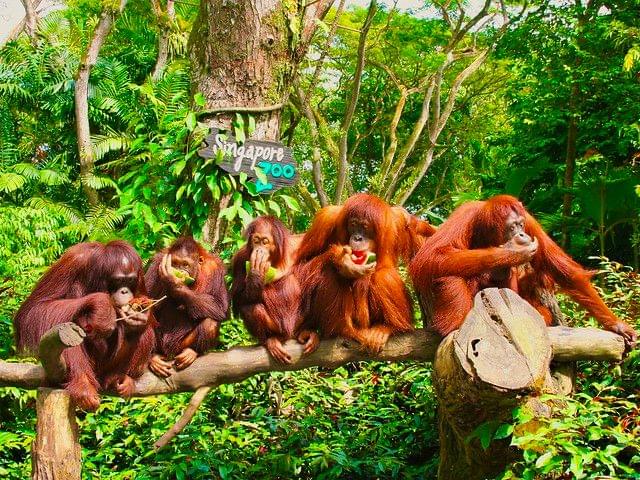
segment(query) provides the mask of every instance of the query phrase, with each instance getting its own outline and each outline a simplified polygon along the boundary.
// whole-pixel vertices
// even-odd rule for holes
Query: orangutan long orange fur
[[[493,286],[511,288],[536,308],[550,325],[552,317],[549,310],[543,306],[539,297],[540,290],[552,290],[557,286],[585,308],[607,329],[622,335],[633,343],[636,337],[635,332],[608,309],[590,282],[593,273],[584,269],[560,248],[544,231],[538,222],[530,215],[515,197],[500,195],[485,201],[469,202],[456,209],[450,217],[422,247],[410,265],[410,273],[426,317],[430,318],[434,329],[443,336],[460,327],[471,308],[475,294],[482,288]],[[507,217],[513,211],[524,217],[526,234],[539,241],[538,249],[529,265],[521,266],[522,261],[518,253],[500,247]],[[490,270],[503,267],[511,268],[511,274],[502,286],[487,284]]]
[[[366,194],[357,194],[348,199],[344,206],[328,206],[318,212],[309,230],[303,238],[297,254],[298,275],[303,286],[302,306],[306,324],[311,328],[318,328],[322,337],[343,336],[361,342],[366,349],[379,350],[389,335],[412,330],[413,316],[408,292],[397,270],[399,256],[410,256],[422,241],[422,237],[431,234],[433,227],[411,216],[404,209],[392,208],[379,198]],[[375,232],[377,264],[372,274],[355,280],[343,277],[335,266],[349,240],[347,225],[349,218],[355,218],[367,220]]]

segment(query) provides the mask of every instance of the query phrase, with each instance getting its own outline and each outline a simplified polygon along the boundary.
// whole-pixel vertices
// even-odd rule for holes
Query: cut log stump
[[[558,388],[550,373],[552,346],[544,320],[536,310],[511,290],[494,288],[480,291],[474,301],[474,306],[460,329],[447,336],[438,348],[434,364],[434,384],[439,402],[440,462],[438,478],[442,480],[467,480],[493,478],[503,470],[515,457],[518,451],[509,446],[509,440],[493,440],[487,449],[483,449],[477,436],[470,436],[482,423],[490,422],[494,425],[511,422],[513,408],[520,405],[528,405],[539,415],[549,414],[549,408],[535,399],[542,393],[556,393]]]

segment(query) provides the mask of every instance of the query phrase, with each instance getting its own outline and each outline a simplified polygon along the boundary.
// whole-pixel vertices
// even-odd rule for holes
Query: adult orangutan
[[[154,257],[146,273],[146,281],[150,294],[155,298],[167,297],[154,311],[159,324],[156,334],[157,338],[157,353],[153,356],[149,367],[157,376],[168,377],[171,373],[171,367],[180,370],[190,366],[196,358],[214,346],[218,339],[220,323],[228,316],[229,298],[224,279],[225,269],[219,257],[208,252],[191,237],[183,237],[176,240],[169,248],[157,253]]]
[[[247,228],[244,235],[248,242],[236,254],[232,261],[233,280],[232,293],[234,312],[242,318],[249,332],[265,346],[273,358],[282,363],[291,363],[292,359],[283,347],[283,341],[294,338],[304,345],[304,353],[311,353],[317,348],[319,341],[317,333],[308,329],[301,329],[302,319],[300,312],[300,285],[298,279],[292,272],[295,252],[301,236],[291,234],[277,218],[269,216],[262,216],[253,221]]]
[[[98,392],[102,389],[115,389],[120,395],[127,396],[133,392],[133,380],[142,374],[149,361],[155,341],[154,330],[155,322],[149,311],[139,312],[132,306],[147,303],[141,259],[132,247],[124,241],[113,241],[106,244],[95,242],[78,244],[68,249],[62,256],[44,275],[15,315],[14,324],[18,351],[37,352],[41,337],[54,326],[66,322],[74,322],[84,329],[87,335],[81,345],[66,349],[63,354],[68,370],[65,387],[78,407],[88,410],[96,410],[100,402]]]
[[[538,310],[550,325],[552,314],[540,299],[540,291],[552,291],[557,286],[585,308],[607,329],[623,336],[628,346],[632,346],[637,339],[637,333],[608,309],[590,282],[592,274],[574,261],[550,238],[516,198],[506,195],[498,195],[486,201],[469,202],[456,209],[449,218],[423,246],[410,265],[410,273],[426,317],[431,319],[433,328],[443,336],[459,328],[472,307],[475,294],[481,289],[489,287],[511,288]]]
[[[424,223],[407,214],[404,209],[392,208],[382,200],[372,195],[361,193],[350,197],[343,206],[331,206],[323,208],[316,216],[309,230],[302,239],[297,256],[297,262],[303,289],[303,312],[306,324],[319,328],[322,337],[344,336],[359,341],[366,350],[376,353],[382,349],[391,334],[412,330],[413,314],[408,292],[397,270],[398,257],[412,250],[411,243],[417,239],[417,228]]]

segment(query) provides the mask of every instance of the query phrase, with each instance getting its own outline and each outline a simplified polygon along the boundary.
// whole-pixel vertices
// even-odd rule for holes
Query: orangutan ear
[[[198,262],[201,266],[203,264],[205,260],[204,259],[202,256],[199,256]]]

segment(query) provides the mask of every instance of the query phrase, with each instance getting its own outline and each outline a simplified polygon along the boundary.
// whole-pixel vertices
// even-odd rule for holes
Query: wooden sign
[[[205,140],[206,146],[198,151],[199,155],[204,158],[218,159],[219,152],[222,152],[222,160],[217,163],[222,169],[234,175],[244,172],[254,181],[258,193],[270,193],[283,187],[287,187],[295,184],[298,177],[297,166],[292,156],[292,150],[279,142],[247,140],[240,145],[235,138],[228,133],[224,134],[217,129],[212,129],[210,133]],[[260,169],[266,177],[266,183],[259,179],[255,169]]]

